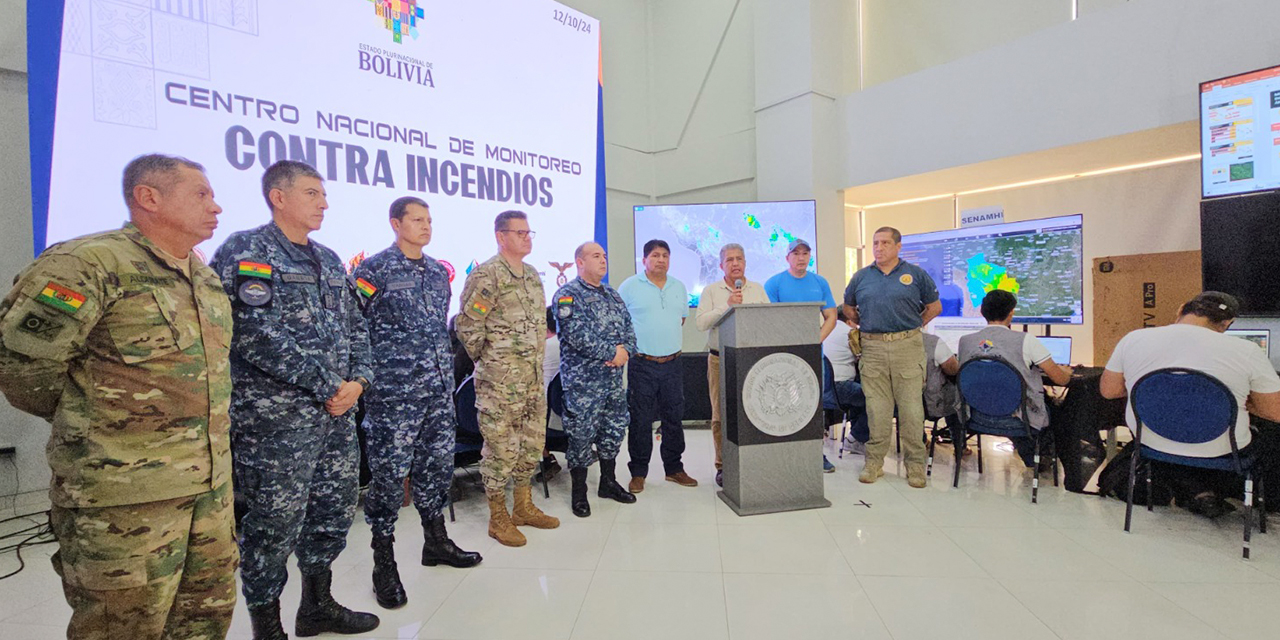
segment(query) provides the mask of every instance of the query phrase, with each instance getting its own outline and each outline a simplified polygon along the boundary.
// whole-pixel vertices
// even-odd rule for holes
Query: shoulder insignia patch
[[[42,340],[49,341],[56,337],[61,331],[64,326],[60,323],[44,317],[34,312],[29,312],[18,324],[19,329],[33,335]]]
[[[35,300],[71,315],[76,315],[87,298],[84,295],[50,281],[45,286]]]
[[[562,296],[557,299],[557,305],[569,305],[573,304],[574,300],[573,296]]]
[[[377,291],[377,287],[376,287],[366,280],[362,278],[356,278],[356,286],[359,293],[367,299],[372,297]]]
[[[490,309],[488,305],[480,301],[476,301],[470,305],[470,309],[476,313],[481,316],[486,316]]]
[[[272,268],[270,265],[248,261],[240,261],[238,264],[238,272],[240,276],[245,276],[270,279],[272,273]]]

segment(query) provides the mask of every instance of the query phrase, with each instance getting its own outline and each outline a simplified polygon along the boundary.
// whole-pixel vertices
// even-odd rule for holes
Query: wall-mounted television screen
[[[1280,270],[1280,235],[1277,231],[1277,224],[1280,220],[1280,191],[1230,198],[1205,200],[1201,202],[1201,246],[1203,289],[1228,293],[1239,299],[1241,316],[1280,317],[1280,278],[1275,277]]]
[[[744,247],[748,279],[762,283],[774,274],[787,268],[785,260],[789,243],[798,238],[808,241],[813,249],[809,268],[816,266],[816,210],[814,200],[797,201],[634,206],[636,273],[643,272],[643,245],[652,238],[666,241],[671,247],[670,273],[686,285],[690,296],[689,306],[696,306],[704,287],[724,277],[720,267],[719,251],[727,243],[738,243]]]
[[[1010,290],[1018,299],[1014,322],[1031,324],[1083,324],[1083,259],[1082,214],[902,236],[900,258],[921,267],[931,275],[937,285],[943,306],[942,317],[981,318],[980,305],[987,292],[997,289]]]
[[[1202,196],[1206,198],[1267,190],[1280,189],[1280,65],[1269,68],[1200,83],[1200,113],[1202,168]]]

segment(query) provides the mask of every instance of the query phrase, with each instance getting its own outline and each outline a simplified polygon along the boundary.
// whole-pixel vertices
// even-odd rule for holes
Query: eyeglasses
[[[499,232],[505,232],[514,233],[518,235],[521,239],[527,238],[532,239],[536,237],[536,232],[529,230],[519,230],[503,229]]]

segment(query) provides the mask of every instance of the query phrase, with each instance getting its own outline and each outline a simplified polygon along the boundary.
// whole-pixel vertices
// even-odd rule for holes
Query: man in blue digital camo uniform
[[[251,615],[255,640],[287,639],[280,622],[279,598],[287,578],[286,561],[295,553],[304,584],[294,632],[303,637],[325,632],[366,633],[380,623],[374,614],[353,612],[333,601],[330,566],[344,548],[358,498],[358,452],[352,408],[372,380],[367,329],[342,261],[333,251],[307,238],[321,226],[328,204],[320,175],[307,164],[282,160],[269,167],[262,178],[263,193],[272,211],[272,223],[232,235],[217,251],[212,262],[232,300],[234,327],[231,354],[233,390],[231,406],[234,483],[247,505],[240,528],[242,590]]]
[[[397,238],[392,246],[363,261],[353,273],[368,324],[375,379],[382,381],[366,397],[366,415],[363,425],[372,480],[364,501],[365,518],[372,530],[374,555],[373,584],[378,603],[385,608],[396,608],[408,603],[394,560],[393,535],[404,492],[403,480],[410,479],[414,503],[421,517],[425,538],[421,564],[471,567],[481,562],[480,554],[461,551],[448,537],[442,513],[452,481],[456,424],[453,400],[453,355],[448,334],[447,316],[451,293],[448,273],[440,263],[422,252],[432,237],[431,214],[425,201],[408,195],[391,203],[389,220]]]
[[[567,460],[572,481],[571,507],[575,516],[590,516],[586,479],[592,444],[596,447],[600,465],[598,496],[624,503],[635,503],[636,497],[621,486],[615,478],[616,457],[630,420],[622,374],[630,355],[636,352],[636,339],[628,310],[620,295],[602,280],[607,272],[607,256],[599,244],[588,242],[576,248],[575,259],[579,276],[559,289],[554,297],[561,350],[561,371],[565,403],[564,425],[569,441]]]

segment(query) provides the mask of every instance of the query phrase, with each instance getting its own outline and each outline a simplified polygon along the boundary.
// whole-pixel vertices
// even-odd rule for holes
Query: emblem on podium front
[[[777,437],[785,437],[796,433],[809,423],[818,407],[821,391],[819,380],[807,362],[792,353],[772,353],[758,360],[748,373],[744,382],[743,395],[747,416],[760,432]]]

